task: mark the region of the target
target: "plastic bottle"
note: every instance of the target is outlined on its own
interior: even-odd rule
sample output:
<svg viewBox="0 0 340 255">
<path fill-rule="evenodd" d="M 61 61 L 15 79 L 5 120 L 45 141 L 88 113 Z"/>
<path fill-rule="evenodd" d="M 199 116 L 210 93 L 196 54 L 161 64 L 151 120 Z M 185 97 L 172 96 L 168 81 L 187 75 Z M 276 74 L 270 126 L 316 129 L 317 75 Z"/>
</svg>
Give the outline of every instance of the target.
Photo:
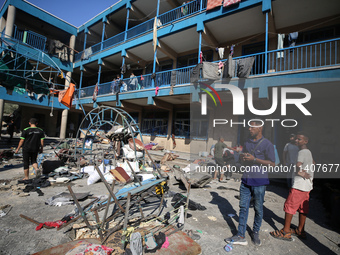
<svg viewBox="0 0 340 255">
<path fill-rule="evenodd" d="M 224 248 L 225 250 L 225 251 L 229 252 L 230 251 L 234 248 L 233 247 L 232 243 L 227 244 Z"/>
</svg>

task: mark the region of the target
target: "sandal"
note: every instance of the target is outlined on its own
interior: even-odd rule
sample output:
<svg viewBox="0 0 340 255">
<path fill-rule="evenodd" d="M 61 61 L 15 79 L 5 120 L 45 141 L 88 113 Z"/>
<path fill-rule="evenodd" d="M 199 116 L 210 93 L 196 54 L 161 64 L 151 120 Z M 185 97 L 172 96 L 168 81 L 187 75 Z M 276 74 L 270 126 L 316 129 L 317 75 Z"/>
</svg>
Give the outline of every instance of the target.
<svg viewBox="0 0 340 255">
<path fill-rule="evenodd" d="M 193 233 L 192 230 L 185 230 L 185 232 L 191 239 L 195 240 L 199 240 L 200 239 L 200 235 L 196 234 Z"/>
<path fill-rule="evenodd" d="M 292 241 L 291 234 L 292 233 L 287 233 L 282 229 L 280 230 L 276 230 L 272 232 L 270 232 L 270 235 L 275 238 L 278 239 L 284 240 L 287 241 Z"/>
<path fill-rule="evenodd" d="M 306 233 L 305 231 L 300 232 L 297 227 L 294 231 L 293 229 L 292 232 L 293 235 L 298 237 L 302 239 L 306 239 L 307 238 Z"/>
</svg>

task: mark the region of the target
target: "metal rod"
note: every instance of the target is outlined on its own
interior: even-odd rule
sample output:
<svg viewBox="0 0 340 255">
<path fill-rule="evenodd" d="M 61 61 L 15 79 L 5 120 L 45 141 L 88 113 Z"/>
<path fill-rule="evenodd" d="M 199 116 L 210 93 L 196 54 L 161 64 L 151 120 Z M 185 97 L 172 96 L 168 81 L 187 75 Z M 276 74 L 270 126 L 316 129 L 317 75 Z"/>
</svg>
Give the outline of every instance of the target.
<svg viewBox="0 0 340 255">
<path fill-rule="evenodd" d="M 91 225 L 90 225 L 84 212 L 75 195 L 70 185 L 67 186 L 74 201 L 78 209 L 80 214 L 83 218 L 86 224 L 89 229 L 93 229 Z"/>
<path fill-rule="evenodd" d="M 156 169 L 158 173 L 160 178 L 162 177 L 160 170 L 158 168 L 154 162 L 147 149 L 145 149 L 145 151 L 150 159 L 152 163 Z"/>
<path fill-rule="evenodd" d="M 162 193 L 161 201 L 159 206 L 159 210 L 158 215 L 161 211 L 161 208 L 163 203 L 164 197 L 164 195 L 165 193 L 163 189 L 163 195 Z"/>
<path fill-rule="evenodd" d="M 189 184 L 187 190 L 187 196 L 186 207 L 184 221 L 184 225 L 185 223 L 186 220 L 185 220 L 187 217 L 188 208 L 189 206 L 188 207 L 189 203 L 189 198 L 191 186 L 191 184 L 192 183 L 188 182 Z"/>
<path fill-rule="evenodd" d="M 102 181 L 105 185 L 110 194 L 114 200 L 115 202 L 123 213 L 125 212 L 125 211 L 121 205 L 120 204 L 118 200 L 111 189 L 105 178 L 100 170 L 97 165 L 95 165 L 95 169 L 96 169 Z"/>
<path fill-rule="evenodd" d="M 123 233 L 126 232 L 127 228 L 128 219 L 129 213 L 130 201 L 131 197 L 131 193 L 128 193 L 127 200 L 127 201 L 124 219 L 123 232 Z M 122 243 L 123 249 L 125 248 L 126 236 L 127 235 L 123 235 Z"/>
<path fill-rule="evenodd" d="M 137 176 L 130 163 L 127 159 L 126 161 L 128 164 L 128 165 L 130 168 L 132 172 L 134 177 L 138 182 L 141 187 L 142 185 L 141 181 L 137 178 Z"/>
<path fill-rule="evenodd" d="M 26 216 L 22 214 L 20 214 L 20 218 L 21 217 L 37 225 L 40 225 L 41 223 L 37 221 L 36 221 L 33 219 Z M 52 229 L 54 227 L 48 227 L 50 226 L 43 225 L 43 227 L 48 229 Z"/>
<path fill-rule="evenodd" d="M 107 205 L 105 209 L 104 216 L 103 216 L 101 228 L 104 229 L 105 225 L 105 223 L 107 216 L 108 211 L 110 204 L 111 198 L 112 198 L 110 193 L 107 201 Z M 115 182 L 115 181 L 114 179 L 111 187 L 112 192 L 114 190 Z"/>
<path fill-rule="evenodd" d="M 98 213 L 97 209 L 96 211 L 95 209 L 94 213 L 96 221 L 97 224 L 96 224 L 99 236 L 100 236 L 100 240 L 102 241 L 103 239 L 103 235 L 102 230 L 100 224 L 100 219 Z"/>
</svg>

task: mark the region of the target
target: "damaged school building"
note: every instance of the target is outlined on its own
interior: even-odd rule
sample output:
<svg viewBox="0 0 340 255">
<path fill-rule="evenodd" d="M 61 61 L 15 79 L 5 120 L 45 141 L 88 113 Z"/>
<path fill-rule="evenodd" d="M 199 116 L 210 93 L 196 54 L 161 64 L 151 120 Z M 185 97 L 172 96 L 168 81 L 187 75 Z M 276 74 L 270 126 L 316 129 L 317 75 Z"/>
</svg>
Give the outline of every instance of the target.
<svg viewBox="0 0 340 255">
<path fill-rule="evenodd" d="M 4 102 L 18 104 L 20 116 L 19 124 L 21 129 L 25 127 L 30 117 L 36 117 L 48 136 L 68 137 L 73 126 L 71 133 L 75 136 L 85 114 L 99 106 L 117 107 L 127 111 L 138 124 L 145 143 L 153 142 L 169 150 L 197 153 L 209 150 L 221 135 L 231 147 L 244 142 L 248 127 L 241 124 L 254 116 L 248 107 L 250 99 L 255 110 L 271 110 L 273 95 L 277 93 L 276 88 L 288 88 L 287 98 L 308 98 L 305 94 L 290 92 L 289 88 L 304 88 L 312 96 L 302 104 L 312 114 L 306 116 L 297 105 L 287 105 L 287 113 L 283 115 L 280 103 L 271 114 L 261 118 L 278 120 L 274 123 L 265 122 L 265 135 L 275 144 L 278 151 L 282 151 L 289 134 L 302 130 L 311 133 L 310 147 L 319 162 L 322 158 L 317 155 L 327 154 L 333 160 L 340 145 L 340 140 L 335 128 L 340 120 L 332 117 L 340 110 L 336 101 L 339 93 L 340 63 L 339 37 L 340 33 L 340 3 L 336 0 L 318 1 L 266 0 L 212 1 L 203 0 L 185 1 L 120 0 L 78 28 L 26 1 L 18 0 L 6 0 L 0 12 L 3 45 L 14 50 L 9 54 L 2 54 L 0 110 L 3 111 Z M 232 114 L 240 105 L 233 104 L 233 97 L 228 89 L 218 88 L 218 84 L 232 84 L 243 91 L 245 102 L 244 116 Z M 59 102 L 57 92 L 68 87 L 70 83 L 76 85 L 71 109 Z M 209 114 L 197 116 L 190 113 L 190 107 L 201 109 L 202 95 L 207 95 L 207 90 L 212 95 L 205 100 Z M 214 119 L 229 120 L 227 125 L 212 126 Z M 281 121 L 289 119 L 294 121 L 282 126 Z M 13 79 L 9 77 L 9 72 L 16 72 Z M 230 122 L 241 123 L 230 126 Z M 278 99 L 283 91 L 279 89 Z M 117 75 L 122 81 L 116 81 Z M 20 62 L 22 58 L 29 60 Z M 250 87 L 252 95 L 248 95 Z"/>
<path fill-rule="evenodd" d="M 217 247 L 223 249 L 221 233 L 231 233 L 236 229 L 239 183 L 240 173 L 233 175 L 234 180 L 223 186 L 223 180 L 212 182 L 211 173 L 193 172 L 193 168 L 215 165 L 212 155 L 208 155 L 221 136 L 230 147 L 242 145 L 247 137 L 250 120 L 262 119 L 264 127 L 264 134 L 275 146 L 278 166 L 284 146 L 292 133 L 307 132 L 310 138 L 308 146 L 318 164 L 339 164 L 336 153 L 340 148 L 340 137 L 336 129 L 340 121 L 336 114 L 340 111 L 338 102 L 340 75 L 340 2 L 336 0 L 222 0 L 120 0 L 79 27 L 74 26 L 26 0 L 6 0 L 0 10 L 1 49 L 0 62 L 0 123 L 7 122 L 3 112 L 6 103 L 20 106 L 13 114 L 14 124 L 18 130 L 23 130 L 33 116 L 49 138 L 60 138 L 58 145 L 46 141 L 44 153 L 39 154 L 38 162 L 43 170 L 43 176 L 34 171 L 35 178 L 17 181 L 13 176 L 15 171 L 22 173 L 21 162 L 22 154 L 7 150 L 0 158 L 6 178 L 0 180 L 2 196 L 6 202 L 14 204 L 0 207 L 0 216 L 12 219 L 0 223 L 0 230 L 5 232 L 6 252 L 20 247 L 22 252 L 43 250 L 39 254 L 51 254 L 57 249 L 61 255 L 72 249 L 74 255 L 79 245 L 84 250 L 93 245 L 109 254 L 114 250 L 121 255 L 127 246 L 141 255 L 143 245 L 152 254 L 220 254 Z M 317 198 L 310 201 L 317 210 L 311 214 L 309 242 L 304 249 L 297 248 L 298 241 L 292 244 L 292 251 L 301 254 L 311 251 L 339 251 L 338 241 L 332 241 L 337 247 L 332 247 L 324 237 L 326 214 L 338 226 L 339 191 L 333 186 L 322 190 L 316 185 Z M 286 189 L 276 185 L 268 185 L 262 235 L 267 235 L 280 221 Z M 286 251 L 288 247 L 268 240 L 262 248 L 271 253 Z M 22 217 L 35 225 L 41 236 L 34 235 L 26 225 L 20 225 Z M 45 230 L 55 228 L 73 233 L 72 242 L 68 242 L 61 231 L 56 234 Z M 44 204 L 51 206 L 60 206 L 60 211 L 41 206 L 43 193 L 50 197 Z M 63 205 L 75 204 L 74 211 L 63 209 Z M 339 237 L 336 232 L 326 229 L 333 239 Z M 22 242 L 20 237 L 28 234 L 31 241 Z M 253 246 L 248 246 L 246 253 L 254 253 Z M 323 208 L 321 201 L 324 197 L 328 207 Z M 85 244 L 77 241 L 86 237 Z M 188 210 L 197 212 L 188 216 Z M 184 223 L 188 231 L 184 232 Z"/>
</svg>

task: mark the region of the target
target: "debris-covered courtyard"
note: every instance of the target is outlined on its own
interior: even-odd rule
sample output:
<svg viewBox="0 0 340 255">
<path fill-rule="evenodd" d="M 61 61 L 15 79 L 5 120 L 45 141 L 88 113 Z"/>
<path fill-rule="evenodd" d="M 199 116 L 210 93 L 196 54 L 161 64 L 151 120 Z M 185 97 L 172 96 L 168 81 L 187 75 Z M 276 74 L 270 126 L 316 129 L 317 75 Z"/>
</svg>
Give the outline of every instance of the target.
<svg viewBox="0 0 340 255">
<path fill-rule="evenodd" d="M 105 201 L 112 197 L 104 182 L 100 181 L 88 185 L 88 174 L 81 172 L 71 164 L 64 166 L 63 172 L 49 174 L 50 185 L 46 187 L 32 188 L 21 181 L 23 175 L 22 160 L 19 154 L 3 160 L 1 165 L 0 180 L 2 214 L 0 219 L 1 245 L 1 254 L 48 254 L 67 254 L 61 247 L 71 241 L 85 238 L 107 246 L 114 249 L 113 254 L 123 254 L 122 243 L 126 234 L 132 236 L 128 232 L 139 232 L 143 236 L 150 232 L 156 236 L 160 231 L 165 233 L 170 246 L 157 249 L 156 254 L 224 254 L 225 238 L 233 235 L 237 231 L 239 203 L 239 175 L 226 182 L 212 181 L 212 178 L 204 179 L 204 182 L 197 182 L 196 174 L 181 170 L 191 163 L 189 155 L 184 153 L 167 154 L 177 156 L 165 158 L 162 150 L 150 150 L 151 156 L 159 167 L 162 177 L 167 182 L 166 186 L 151 185 L 150 193 L 141 196 L 139 200 L 132 195 L 128 217 L 116 206 L 111 205 L 107 211 Z M 241 254 L 340 254 L 340 237 L 322 203 L 321 191 L 317 187 L 311 192 L 310 206 L 311 210 L 306 223 L 307 240 L 301 240 L 295 236 L 291 242 L 273 239 L 268 232 L 282 228 L 284 221 L 283 205 L 288 193 L 285 182 L 281 180 L 272 180 L 265 193 L 264 214 L 260 235 L 262 239 L 262 245 L 258 247 L 251 242 L 250 234 L 255 211 L 250 207 L 246 237 L 249 244 L 245 246 L 234 245 L 230 253 Z M 114 194 L 123 208 L 127 209 L 127 196 L 119 196 L 119 190 L 126 189 L 128 186 L 116 176 Z M 186 196 L 182 201 L 174 200 L 177 192 L 185 196 L 189 195 L 189 209 L 185 212 L 187 217 L 181 225 L 181 211 L 178 202 L 186 207 Z M 80 216 L 75 220 L 59 229 L 47 223 L 60 221 L 68 215 Z M 85 212 L 76 215 L 77 207 L 70 194 L 70 190 L 82 199 L 76 200 Z M 137 176 L 158 174 L 152 168 L 152 163 L 147 170 L 138 170 Z M 54 143 L 45 146 L 44 153 L 54 158 Z M 196 189 L 193 184 L 188 190 L 181 178 L 198 184 Z M 63 199 L 53 201 L 53 197 L 61 193 L 64 194 Z M 196 156 L 204 162 L 212 161 L 212 157 L 200 157 Z M 99 209 L 86 211 L 91 202 L 90 208 L 102 205 Z M 88 229 L 83 216 L 85 216 L 93 230 Z M 101 225 L 104 215 L 107 220 L 106 226 Z M 125 247 L 130 247 L 129 238 L 126 237 Z M 296 226 L 299 218 L 295 216 L 292 223 Z M 30 170 L 30 180 L 37 176 Z M 36 229 L 40 223 L 46 223 L 40 230 Z M 138 180 L 129 183 L 135 183 L 133 187 L 138 189 Z M 59 245 L 63 245 L 48 251 L 40 252 Z M 141 178 L 143 187 L 145 181 Z M 112 182 L 108 177 L 104 179 Z"/>
</svg>

